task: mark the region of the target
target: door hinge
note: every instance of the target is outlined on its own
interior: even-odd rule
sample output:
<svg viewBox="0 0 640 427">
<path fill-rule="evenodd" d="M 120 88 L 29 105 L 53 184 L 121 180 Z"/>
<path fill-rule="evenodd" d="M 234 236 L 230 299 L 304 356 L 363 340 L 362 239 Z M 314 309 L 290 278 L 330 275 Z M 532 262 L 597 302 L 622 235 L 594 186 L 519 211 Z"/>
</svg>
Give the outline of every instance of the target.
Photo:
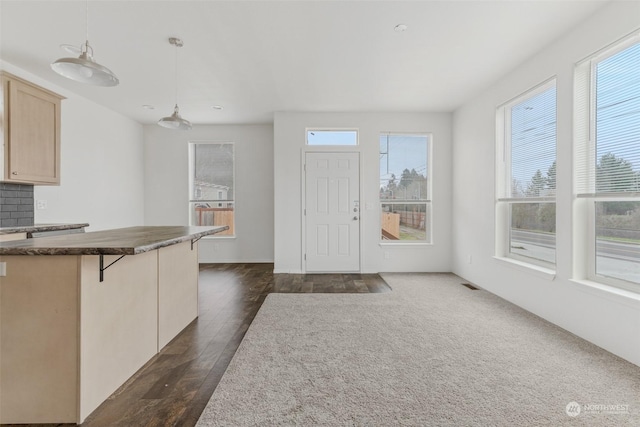
<svg viewBox="0 0 640 427">
<path fill-rule="evenodd" d="M 306 217 L 306 208 L 302 209 L 304 210 L 304 214 Z"/>
<path fill-rule="evenodd" d="M 304 255 L 304 260 L 308 259 L 307 258 L 307 256 L 305 253 Z"/>
<path fill-rule="evenodd" d="M 303 169 L 306 173 L 306 164 L 303 164 Z"/>
</svg>

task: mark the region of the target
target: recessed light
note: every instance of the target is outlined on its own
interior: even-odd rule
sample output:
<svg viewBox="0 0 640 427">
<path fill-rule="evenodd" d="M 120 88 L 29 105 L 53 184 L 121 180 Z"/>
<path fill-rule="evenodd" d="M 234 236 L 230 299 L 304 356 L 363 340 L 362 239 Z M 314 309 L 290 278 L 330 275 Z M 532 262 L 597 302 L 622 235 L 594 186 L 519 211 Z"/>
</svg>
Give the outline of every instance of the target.
<svg viewBox="0 0 640 427">
<path fill-rule="evenodd" d="M 218 110 L 223 110 L 224 108 L 223 106 L 219 105 L 216 105 L 212 106 L 213 109 Z"/>
<path fill-rule="evenodd" d="M 394 29 L 395 32 L 405 32 L 408 28 L 408 26 L 404 24 L 399 24 L 395 26 Z"/>
<path fill-rule="evenodd" d="M 145 104 L 141 106 L 143 107 L 141 108 L 148 110 L 153 110 L 156 108 L 153 105 Z"/>
</svg>

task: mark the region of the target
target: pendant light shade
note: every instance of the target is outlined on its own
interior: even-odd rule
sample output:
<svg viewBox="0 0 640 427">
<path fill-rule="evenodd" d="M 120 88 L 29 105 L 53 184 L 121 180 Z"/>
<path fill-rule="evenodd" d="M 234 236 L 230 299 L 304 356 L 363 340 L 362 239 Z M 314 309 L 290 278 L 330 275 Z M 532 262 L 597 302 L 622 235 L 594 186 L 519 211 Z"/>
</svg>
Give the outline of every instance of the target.
<svg viewBox="0 0 640 427">
<path fill-rule="evenodd" d="M 85 43 L 81 46 L 79 58 L 73 58 L 69 57 L 59 59 L 51 64 L 51 68 L 57 73 L 72 80 L 93 85 L 107 87 L 119 85 L 119 80 L 115 74 L 108 68 L 95 62 L 93 58 L 93 50 L 89 44 L 88 38 L 88 0 L 85 5 L 86 21 L 86 34 Z"/>
<path fill-rule="evenodd" d="M 162 118 L 158 121 L 158 125 L 167 128 L 177 130 L 190 130 L 192 127 L 191 123 L 187 120 L 182 118 L 179 113 L 179 108 L 177 104 L 175 104 L 173 115 Z"/>
<path fill-rule="evenodd" d="M 61 75 L 72 80 L 93 85 L 107 87 L 115 86 L 119 84 L 119 79 L 113 72 L 106 67 L 95 62 L 92 56 L 92 49 L 87 40 L 82 47 L 82 52 L 78 58 L 61 58 L 51 64 L 51 68 L 56 72 Z"/>
<path fill-rule="evenodd" d="M 177 52 L 177 48 L 182 47 L 184 42 L 181 39 L 172 37 L 173 38 L 169 38 L 169 43 L 175 47 L 175 77 L 176 81 L 175 86 L 175 98 L 176 100 L 173 113 L 169 116 L 163 118 L 158 121 L 158 125 L 169 129 L 186 131 L 192 129 L 191 123 L 187 120 L 182 118 L 179 113 L 178 100 L 178 88 L 177 90 L 178 83 Z"/>
</svg>

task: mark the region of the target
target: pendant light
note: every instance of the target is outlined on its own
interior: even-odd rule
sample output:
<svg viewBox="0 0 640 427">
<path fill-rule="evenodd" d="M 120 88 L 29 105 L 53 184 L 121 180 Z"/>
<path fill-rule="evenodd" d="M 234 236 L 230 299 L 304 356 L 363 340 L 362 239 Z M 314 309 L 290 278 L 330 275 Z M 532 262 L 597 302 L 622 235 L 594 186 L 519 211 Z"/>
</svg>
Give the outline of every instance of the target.
<svg viewBox="0 0 640 427">
<path fill-rule="evenodd" d="M 176 81 L 175 90 L 175 97 L 176 101 L 173 114 L 163 118 L 158 121 L 158 125 L 167 128 L 177 130 L 184 130 L 182 131 L 190 130 L 192 127 L 191 123 L 187 120 L 182 118 L 179 113 L 178 100 L 178 65 L 177 54 L 178 48 L 183 46 L 183 43 L 181 39 L 172 37 L 173 38 L 169 38 L 169 43 L 175 47 L 175 77 Z"/>
<path fill-rule="evenodd" d="M 93 48 L 89 45 L 88 34 L 88 0 L 86 1 L 86 32 L 85 43 L 81 45 L 79 58 L 68 57 L 59 59 L 51 64 L 51 68 L 57 73 L 67 78 L 80 82 L 104 87 L 115 86 L 119 84 L 119 79 L 113 72 L 106 67 L 97 63 L 93 58 Z"/>
</svg>

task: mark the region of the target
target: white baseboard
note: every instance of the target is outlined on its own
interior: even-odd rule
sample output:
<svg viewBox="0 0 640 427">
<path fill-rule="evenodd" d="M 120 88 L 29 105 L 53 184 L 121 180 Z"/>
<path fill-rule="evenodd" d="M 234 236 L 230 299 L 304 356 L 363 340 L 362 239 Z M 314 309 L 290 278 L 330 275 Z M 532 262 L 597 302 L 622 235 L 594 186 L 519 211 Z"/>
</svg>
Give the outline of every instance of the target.
<svg viewBox="0 0 640 427">
<path fill-rule="evenodd" d="M 302 270 L 292 270 L 278 269 L 274 269 L 273 273 L 276 274 L 303 274 Z"/>
<path fill-rule="evenodd" d="M 231 264 L 250 263 L 274 263 L 274 260 L 260 259 L 249 260 L 227 259 L 221 259 L 215 258 L 217 259 L 199 259 L 199 263 L 204 264 L 210 263 L 211 264 L 218 264 L 227 263 Z"/>
</svg>

